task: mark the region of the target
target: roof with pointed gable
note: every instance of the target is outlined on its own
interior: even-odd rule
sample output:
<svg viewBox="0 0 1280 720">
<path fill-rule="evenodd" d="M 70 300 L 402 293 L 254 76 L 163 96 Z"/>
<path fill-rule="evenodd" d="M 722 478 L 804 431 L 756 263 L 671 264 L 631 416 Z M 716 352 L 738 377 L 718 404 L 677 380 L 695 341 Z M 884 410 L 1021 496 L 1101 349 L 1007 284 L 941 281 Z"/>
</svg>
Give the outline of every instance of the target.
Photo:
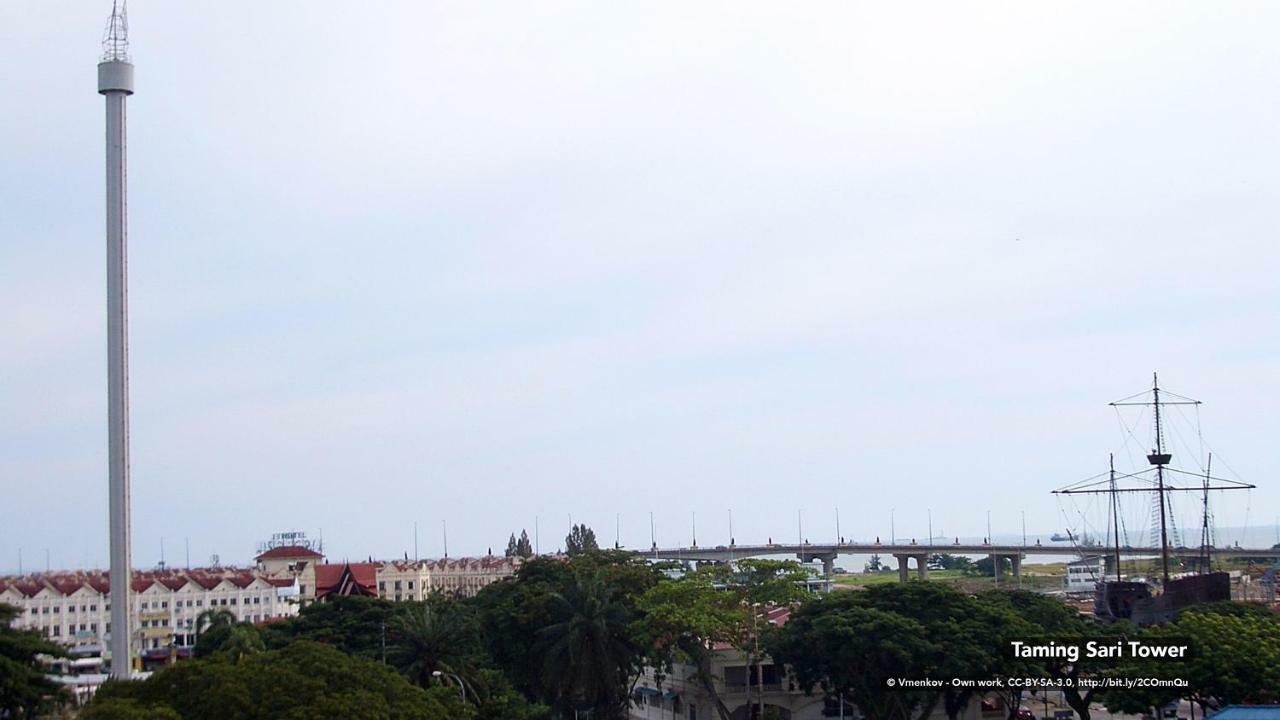
<svg viewBox="0 0 1280 720">
<path fill-rule="evenodd" d="M 315 566 L 316 576 L 315 597 L 319 599 L 329 595 L 347 596 L 353 595 L 376 596 L 376 574 L 379 563 L 366 562 L 362 563 L 325 564 Z"/>
<path fill-rule="evenodd" d="M 73 576 L 54 576 L 47 579 L 48 584 L 60 593 L 64 595 L 70 595 L 77 591 L 84 583 L 80 578 Z"/>
</svg>

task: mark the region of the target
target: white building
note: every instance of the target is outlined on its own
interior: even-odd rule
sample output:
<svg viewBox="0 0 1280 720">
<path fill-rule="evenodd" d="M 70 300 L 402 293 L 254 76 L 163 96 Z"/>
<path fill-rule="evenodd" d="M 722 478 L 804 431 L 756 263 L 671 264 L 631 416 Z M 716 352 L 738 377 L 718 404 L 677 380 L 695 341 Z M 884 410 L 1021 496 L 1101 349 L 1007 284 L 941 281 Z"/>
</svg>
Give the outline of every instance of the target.
<svg viewBox="0 0 1280 720">
<path fill-rule="evenodd" d="M 489 555 L 481 558 L 448 558 L 432 561 L 425 561 L 425 565 L 430 574 L 431 590 L 442 594 L 465 597 L 472 597 L 484 586 L 515 575 L 522 563 L 521 558 Z"/>
<path fill-rule="evenodd" d="M 1095 591 L 1097 583 L 1105 578 L 1105 562 L 1103 556 L 1087 556 L 1067 564 L 1064 585 L 1065 590 L 1068 595 L 1092 595 Z"/>
<path fill-rule="evenodd" d="M 196 620 L 201 612 L 212 609 L 229 611 L 240 622 L 260 623 L 296 615 L 300 607 L 330 594 L 353 594 L 379 597 L 392 601 L 423 600 L 430 592 L 470 597 L 486 585 L 513 575 L 520 566 L 520 558 L 497 557 L 331 564 L 324 563 L 324 555 L 309 547 L 271 547 L 256 557 L 254 568 L 164 569 L 132 573 L 131 612 L 135 652 L 150 660 L 188 654 L 196 639 Z M 105 570 L 60 572 L 0 578 L 0 602 L 20 609 L 13 626 L 38 631 L 50 640 L 102 656 L 108 644 L 110 629 L 109 581 Z"/>
<path fill-rule="evenodd" d="M 210 608 L 229 611 L 239 621 L 256 623 L 297 614 L 297 589 L 293 579 L 269 578 L 250 570 L 230 568 L 203 568 L 186 570 L 135 571 L 132 576 L 131 615 L 134 628 L 134 646 L 144 656 L 162 656 L 174 648 L 188 648 L 194 645 L 196 617 Z M 20 608 L 15 627 L 37 630 L 51 640 L 69 646 L 106 646 L 110 631 L 109 579 L 104 571 L 77 571 L 0 578 L 0 602 Z"/>
</svg>

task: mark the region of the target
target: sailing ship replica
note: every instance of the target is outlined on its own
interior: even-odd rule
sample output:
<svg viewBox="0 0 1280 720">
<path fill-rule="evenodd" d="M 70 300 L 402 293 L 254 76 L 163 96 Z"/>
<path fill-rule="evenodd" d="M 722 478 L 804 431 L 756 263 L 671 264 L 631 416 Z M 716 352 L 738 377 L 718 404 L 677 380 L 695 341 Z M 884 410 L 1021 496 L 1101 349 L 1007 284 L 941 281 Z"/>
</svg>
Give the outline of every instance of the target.
<svg viewBox="0 0 1280 720">
<path fill-rule="evenodd" d="M 1194 604 L 1231 599 L 1229 573 L 1212 571 L 1212 539 L 1209 509 L 1209 491 L 1251 489 L 1255 485 L 1211 476 L 1211 454 L 1203 473 L 1195 473 L 1171 467 L 1172 455 L 1166 448 L 1163 435 L 1163 408 L 1173 405 L 1200 405 L 1199 401 L 1162 391 L 1154 374 L 1151 390 L 1111 403 L 1112 406 L 1148 406 L 1154 409 L 1154 449 L 1146 456 L 1151 467 L 1137 472 L 1117 475 L 1113 455 L 1108 472 L 1055 491 L 1056 495 L 1101 494 L 1110 495 L 1111 525 L 1107 532 L 1113 542 L 1111 564 L 1115 579 L 1102 579 L 1097 585 L 1094 602 L 1094 614 L 1104 622 L 1128 620 L 1142 626 L 1167 622 L 1181 609 Z M 1119 496 L 1128 493 L 1155 493 L 1155 501 L 1158 506 L 1161 580 L 1157 594 L 1147 582 L 1126 581 L 1121 578 L 1121 552 Z M 1199 492 L 1203 494 L 1203 504 L 1200 545 L 1195 550 L 1195 574 L 1174 579 L 1170 578 L 1170 548 L 1168 536 L 1169 492 Z M 1199 481 L 1193 484 L 1185 481 L 1193 477 Z M 1187 548 L 1178 548 L 1185 556 Z"/>
</svg>

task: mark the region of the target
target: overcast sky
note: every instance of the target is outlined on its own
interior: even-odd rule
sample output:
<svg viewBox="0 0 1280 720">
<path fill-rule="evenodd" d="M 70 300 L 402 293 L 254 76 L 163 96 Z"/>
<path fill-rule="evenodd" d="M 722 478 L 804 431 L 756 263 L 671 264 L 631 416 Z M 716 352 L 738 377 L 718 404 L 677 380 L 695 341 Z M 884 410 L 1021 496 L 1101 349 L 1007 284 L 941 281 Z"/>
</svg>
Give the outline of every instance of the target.
<svg viewBox="0 0 1280 720">
<path fill-rule="evenodd" d="M 1199 413 L 1216 468 L 1261 487 L 1216 500 L 1219 524 L 1273 527 L 1280 499 L 1274 468 L 1280 394 L 1278 314 L 1280 7 L 1270 3 L 488 3 L 134 2 L 128 7 L 138 92 L 129 100 L 130 322 L 134 563 L 184 558 L 245 562 L 272 531 L 322 532 L 331 559 L 411 554 L 416 520 L 421 556 L 439 556 L 447 519 L 450 555 L 500 552 L 510 532 L 539 525 L 543 551 L 561 545 L 571 515 L 612 543 L 618 513 L 623 545 L 648 546 L 651 510 L 661 545 L 689 543 L 694 511 L 701 545 L 726 542 L 731 508 L 738 542 L 796 538 L 798 509 L 810 540 L 834 538 L 837 505 L 846 537 L 888 536 L 891 509 L 900 536 L 925 536 L 929 508 L 938 534 L 985 536 L 987 510 L 998 533 L 1051 532 L 1076 523 L 1049 491 L 1106 468 L 1107 452 L 1133 453 L 1108 402 L 1148 387 L 1154 370 L 1168 389 L 1206 401 Z M 0 568 L 43 567 L 104 566 L 107 558 L 103 103 L 94 73 L 110 1 L 17 0 L 0 4 L 0 170 Z"/>
</svg>

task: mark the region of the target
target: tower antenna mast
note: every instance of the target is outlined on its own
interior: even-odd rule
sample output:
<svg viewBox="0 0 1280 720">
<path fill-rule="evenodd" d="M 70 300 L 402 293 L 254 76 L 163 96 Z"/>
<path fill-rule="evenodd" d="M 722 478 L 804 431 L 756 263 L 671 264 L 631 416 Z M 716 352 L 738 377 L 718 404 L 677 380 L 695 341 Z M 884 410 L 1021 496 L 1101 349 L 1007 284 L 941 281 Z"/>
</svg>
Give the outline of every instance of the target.
<svg viewBox="0 0 1280 720">
<path fill-rule="evenodd" d="M 103 53 L 101 57 L 101 62 L 130 62 L 128 35 L 127 2 L 113 0 L 113 9 L 103 36 L 102 45 Z"/>
</svg>

